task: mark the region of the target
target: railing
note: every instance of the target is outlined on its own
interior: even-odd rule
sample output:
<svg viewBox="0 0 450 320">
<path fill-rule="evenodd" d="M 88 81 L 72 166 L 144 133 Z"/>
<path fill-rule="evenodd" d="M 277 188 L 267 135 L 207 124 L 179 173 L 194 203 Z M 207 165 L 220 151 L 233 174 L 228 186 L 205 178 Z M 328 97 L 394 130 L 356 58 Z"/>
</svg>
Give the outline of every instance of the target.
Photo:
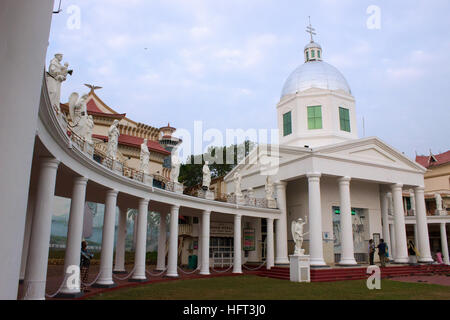
<svg viewBox="0 0 450 320">
<path fill-rule="evenodd" d="M 193 225 L 191 224 L 179 224 L 179 235 L 192 235 L 193 231 Z"/>
<path fill-rule="evenodd" d="M 97 144 L 87 142 L 85 138 L 81 137 L 74 132 L 72 127 L 67 123 L 67 118 L 63 117 L 61 119 L 65 122 L 65 126 L 67 130 L 67 134 L 71 140 L 72 146 L 76 147 L 86 154 L 92 159 L 114 172 L 130 179 L 134 180 L 172 192 L 175 192 L 175 183 L 167 178 L 157 174 L 148 175 L 143 172 L 127 166 L 122 162 L 117 159 L 114 159 L 108 156 L 105 151 L 101 149 L 99 144 Z M 213 197 L 215 201 L 230 203 L 259 208 L 270 208 L 267 200 L 263 198 L 250 197 L 247 192 L 240 197 L 237 197 L 233 194 L 217 194 Z M 201 194 L 195 194 L 190 196 L 205 198 L 205 191 Z M 271 208 L 276 210 L 276 206 Z"/>
<path fill-rule="evenodd" d="M 227 267 L 229 266 L 233 263 L 234 255 L 232 251 L 224 252 L 219 252 L 215 251 L 217 252 L 213 252 L 213 263 L 212 261 L 213 267 L 217 267 L 224 268 L 226 265 Z"/>
</svg>

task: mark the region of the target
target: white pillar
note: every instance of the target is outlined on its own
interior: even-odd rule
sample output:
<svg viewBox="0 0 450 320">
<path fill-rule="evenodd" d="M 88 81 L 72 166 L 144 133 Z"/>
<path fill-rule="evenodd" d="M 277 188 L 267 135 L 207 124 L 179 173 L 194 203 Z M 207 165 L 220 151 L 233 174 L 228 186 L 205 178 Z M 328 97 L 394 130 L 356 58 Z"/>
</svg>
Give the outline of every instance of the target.
<svg viewBox="0 0 450 320">
<path fill-rule="evenodd" d="M 201 234 L 202 242 L 202 251 L 201 258 L 202 256 L 201 265 L 201 269 L 200 274 L 204 275 L 208 275 L 210 274 L 209 265 L 209 259 L 210 237 L 210 218 L 211 212 L 209 211 L 203 211 L 202 218 L 202 224 L 201 222 L 202 230 Z"/>
<path fill-rule="evenodd" d="M 137 230 L 137 240 L 135 254 L 135 270 L 132 277 L 132 281 L 142 281 L 146 280 L 146 254 L 147 232 L 147 223 L 148 209 L 149 199 L 140 199 L 139 202 L 138 216 L 137 221 L 138 221 Z"/>
<path fill-rule="evenodd" d="M 170 218 L 170 224 L 169 243 L 168 262 L 167 277 L 178 277 L 178 269 L 177 271 L 178 264 L 177 260 L 178 258 L 178 228 L 179 210 L 180 206 L 176 205 L 172 205 L 171 209 Z"/>
<path fill-rule="evenodd" d="M 396 255 L 394 259 L 396 263 L 408 263 L 409 259 L 408 258 L 407 242 L 406 235 L 405 219 L 403 206 L 402 191 L 403 184 L 396 184 L 391 186 L 392 190 L 394 209 L 394 224 L 396 240 Z"/>
<path fill-rule="evenodd" d="M 266 267 L 267 269 L 271 269 L 274 265 L 274 219 L 268 217 L 267 222 L 267 227 L 266 256 Z"/>
<path fill-rule="evenodd" d="M 159 235 L 158 240 L 157 264 L 156 269 L 156 270 L 162 271 L 165 270 L 166 266 L 165 260 L 166 254 L 166 241 L 167 231 L 166 222 L 167 214 L 165 213 L 160 213 Z"/>
<path fill-rule="evenodd" d="M 127 208 L 119 208 L 119 217 L 117 233 L 116 251 L 115 256 L 115 260 L 114 273 L 126 273 L 125 266 L 125 250 L 127 230 Z"/>
<path fill-rule="evenodd" d="M 45 295 L 46 281 L 48 261 L 49 247 L 51 228 L 52 213 L 57 170 L 59 165 L 59 161 L 53 158 L 43 158 L 40 164 L 40 171 L 37 190 L 35 212 L 33 218 L 29 251 L 24 283 L 24 300 L 45 300 Z M 7 252 L 1 260 L 7 260 Z"/>
<path fill-rule="evenodd" d="M 415 187 L 415 196 L 416 206 L 415 210 L 416 216 L 417 238 L 419 251 L 420 255 L 419 258 L 419 262 L 433 262 L 431 254 L 429 238 L 428 225 L 426 214 L 426 207 L 424 193 L 424 187 Z"/>
<path fill-rule="evenodd" d="M 351 177 L 343 177 L 339 179 L 340 207 L 341 231 L 341 259 L 339 264 L 344 265 L 357 265 L 356 261 L 354 257 L 353 234 L 351 211 L 350 186 Z"/>
<path fill-rule="evenodd" d="M 249 220 L 249 224 L 251 229 L 255 230 L 255 250 L 253 251 L 249 251 L 248 254 L 248 262 L 257 262 L 259 261 L 258 248 L 258 239 L 260 239 L 256 236 L 258 235 L 257 228 L 257 220 L 259 220 L 259 218 L 255 218 L 249 217 L 246 219 Z"/>
<path fill-rule="evenodd" d="M 309 224 L 310 252 L 310 256 L 311 266 L 326 266 L 323 256 L 322 226 L 321 194 L 320 193 L 320 181 L 321 173 L 307 173 L 308 183 L 309 213 Z"/>
<path fill-rule="evenodd" d="M 441 245 L 442 249 L 443 260 L 446 265 L 450 265 L 449 254 L 448 241 L 447 237 L 446 228 L 446 224 L 445 222 L 440 224 L 440 225 Z"/>
<path fill-rule="evenodd" d="M 103 225 L 102 234 L 101 257 L 100 266 L 100 275 L 98 280 L 94 286 L 99 287 L 107 288 L 115 286 L 112 277 L 114 242 L 115 220 L 118 190 L 108 190 L 106 194 L 105 208 Z"/>
<path fill-rule="evenodd" d="M 201 263 L 203 258 L 202 257 L 202 218 L 201 216 L 198 220 L 198 245 L 197 249 L 198 261 L 200 265 Z"/>
<path fill-rule="evenodd" d="M 391 249 L 391 241 L 389 223 L 389 215 L 388 211 L 389 207 L 389 201 L 388 197 L 386 193 L 381 193 L 380 196 L 382 220 L 382 236 L 390 251 Z"/>
<path fill-rule="evenodd" d="M 67 273 L 69 266 L 80 266 L 80 254 L 82 238 L 86 190 L 88 179 L 84 177 L 76 177 L 73 182 L 73 188 L 70 209 L 69 221 L 67 237 L 67 242 L 64 263 L 64 275 L 68 277 L 74 272 Z M 67 281 L 61 291 L 62 295 L 77 296 L 81 293 L 80 287 L 76 288 L 68 288 Z"/>
<path fill-rule="evenodd" d="M 53 5 L 53 0 L 31 1 L 4 0 L 0 2 L 0 108 L 2 115 L 0 119 L 0 147 L 3 155 L 0 168 L 0 202 L 2 207 L 0 217 L 0 256 L 4 257 L 0 261 L 0 300 L 16 300 L 17 296 L 27 207 L 27 202 L 34 145 L 45 58 L 48 44 Z"/>
<path fill-rule="evenodd" d="M 20 276 L 20 280 L 23 281 L 25 277 L 25 273 L 29 249 L 30 240 L 31 236 L 32 221 L 34 213 L 35 203 L 35 196 L 32 194 L 30 194 L 28 202 L 26 219 L 25 226 L 24 237 L 22 251 L 21 265 Z"/>
<path fill-rule="evenodd" d="M 234 217 L 234 250 L 233 269 L 233 273 L 242 273 L 242 254 L 241 233 L 241 224 L 242 216 L 238 214 L 237 213 Z"/>
<path fill-rule="evenodd" d="M 395 260 L 396 252 L 396 245 L 395 238 L 396 240 L 395 233 L 395 229 L 394 224 L 389 224 L 390 236 L 391 243 L 391 247 L 389 247 L 389 260 L 391 260 L 391 261 Z"/>
<path fill-rule="evenodd" d="M 288 252 L 287 243 L 287 211 L 286 192 L 287 182 L 281 181 L 276 181 L 275 185 L 277 196 L 277 201 L 278 207 L 280 211 L 280 218 L 278 218 L 275 225 L 276 229 L 276 251 L 275 264 L 289 264 Z"/>
</svg>

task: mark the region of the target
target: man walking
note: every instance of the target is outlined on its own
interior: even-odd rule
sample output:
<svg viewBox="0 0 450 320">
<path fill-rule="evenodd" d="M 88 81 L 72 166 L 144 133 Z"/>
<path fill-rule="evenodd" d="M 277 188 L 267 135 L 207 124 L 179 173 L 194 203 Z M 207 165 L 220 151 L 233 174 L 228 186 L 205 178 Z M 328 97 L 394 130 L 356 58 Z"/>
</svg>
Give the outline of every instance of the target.
<svg viewBox="0 0 450 320">
<path fill-rule="evenodd" d="M 381 264 L 381 267 L 385 267 L 386 251 L 387 246 L 386 245 L 384 241 L 384 239 L 380 239 L 380 242 L 377 248 L 378 248 L 378 252 Z"/>
<path fill-rule="evenodd" d="M 370 239 L 369 242 L 368 250 L 369 252 L 369 265 L 374 265 L 374 259 L 375 249 L 375 245 L 373 239 Z"/>
</svg>

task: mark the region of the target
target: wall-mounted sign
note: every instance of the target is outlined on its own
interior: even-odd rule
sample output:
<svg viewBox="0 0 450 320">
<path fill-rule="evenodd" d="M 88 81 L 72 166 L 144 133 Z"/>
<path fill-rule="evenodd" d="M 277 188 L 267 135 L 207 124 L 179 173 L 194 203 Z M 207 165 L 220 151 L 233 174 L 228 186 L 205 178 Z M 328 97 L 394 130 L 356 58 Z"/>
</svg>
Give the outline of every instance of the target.
<svg viewBox="0 0 450 320">
<path fill-rule="evenodd" d="M 244 240 L 244 251 L 254 251 L 256 250 L 255 233 L 255 229 L 245 229 L 243 230 Z"/>
<path fill-rule="evenodd" d="M 234 227 L 233 223 L 212 222 L 210 224 L 210 236 L 213 237 L 226 237 L 230 236 L 230 237 L 234 236 Z"/>
</svg>

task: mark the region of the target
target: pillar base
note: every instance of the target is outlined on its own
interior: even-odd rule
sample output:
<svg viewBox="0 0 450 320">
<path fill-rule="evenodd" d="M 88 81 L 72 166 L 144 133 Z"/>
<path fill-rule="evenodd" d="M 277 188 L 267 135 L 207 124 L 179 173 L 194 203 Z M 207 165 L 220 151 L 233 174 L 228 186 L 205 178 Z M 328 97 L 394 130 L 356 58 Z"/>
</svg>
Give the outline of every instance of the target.
<svg viewBox="0 0 450 320">
<path fill-rule="evenodd" d="M 359 267 L 362 265 L 355 263 L 356 264 L 342 263 L 337 263 L 336 266 L 349 268 L 354 267 Z"/>
<path fill-rule="evenodd" d="M 421 259 L 418 259 L 418 263 L 426 264 L 430 264 L 434 263 L 434 260 L 431 258 L 425 258 Z"/>
<path fill-rule="evenodd" d="M 208 271 L 210 270 L 206 271 L 200 271 L 199 274 L 202 275 L 208 275 L 212 274 Z"/>
<path fill-rule="evenodd" d="M 180 276 L 177 274 L 166 274 L 166 276 L 164 277 L 171 278 L 177 278 Z"/>
<path fill-rule="evenodd" d="M 338 263 L 335 265 L 344 266 L 356 266 L 358 265 L 356 261 L 357 260 L 351 259 L 344 259 L 342 260 Z"/>
<path fill-rule="evenodd" d="M 395 258 L 393 263 L 398 264 L 409 264 L 409 258 L 407 257 L 405 258 Z"/>
<path fill-rule="evenodd" d="M 113 271 L 113 274 L 126 274 L 129 273 L 125 270 L 121 271 L 123 270 L 116 270 L 118 271 Z"/>
<path fill-rule="evenodd" d="M 132 278 L 127 281 L 130 282 L 139 283 L 148 281 L 146 278 L 142 279 L 134 279 Z"/>
<path fill-rule="evenodd" d="M 112 288 L 117 287 L 117 284 L 116 283 L 108 284 L 100 284 L 96 283 L 91 287 L 96 288 Z"/>
<path fill-rule="evenodd" d="M 79 298 L 85 295 L 84 294 L 83 292 L 79 292 L 77 293 L 59 293 L 56 297 L 56 298 L 63 299 L 74 299 Z"/>
<path fill-rule="evenodd" d="M 275 265 L 289 265 L 290 263 L 289 259 L 287 257 L 285 258 L 279 258 L 275 259 Z"/>
</svg>

